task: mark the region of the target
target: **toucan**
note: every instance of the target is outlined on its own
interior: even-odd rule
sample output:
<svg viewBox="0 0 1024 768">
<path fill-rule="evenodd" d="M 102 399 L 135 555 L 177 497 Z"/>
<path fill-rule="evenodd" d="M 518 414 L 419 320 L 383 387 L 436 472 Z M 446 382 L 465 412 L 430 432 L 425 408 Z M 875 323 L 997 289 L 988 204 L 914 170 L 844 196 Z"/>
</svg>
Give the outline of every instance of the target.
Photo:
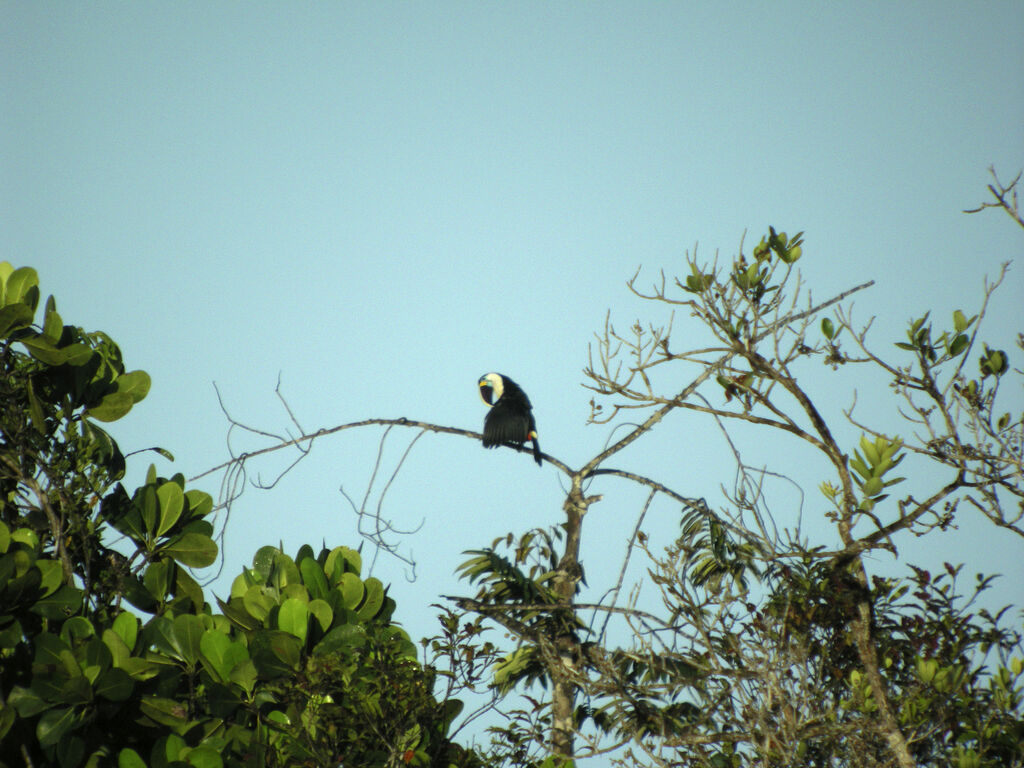
<svg viewBox="0 0 1024 768">
<path fill-rule="evenodd" d="M 493 448 L 503 445 L 511 445 L 519 448 L 527 441 L 532 441 L 534 458 L 538 465 L 542 465 L 542 458 L 531 404 L 525 392 L 510 378 L 501 374 L 491 372 L 480 377 L 478 384 L 481 397 L 490 408 L 484 421 L 483 444 L 484 448 Z"/>
</svg>

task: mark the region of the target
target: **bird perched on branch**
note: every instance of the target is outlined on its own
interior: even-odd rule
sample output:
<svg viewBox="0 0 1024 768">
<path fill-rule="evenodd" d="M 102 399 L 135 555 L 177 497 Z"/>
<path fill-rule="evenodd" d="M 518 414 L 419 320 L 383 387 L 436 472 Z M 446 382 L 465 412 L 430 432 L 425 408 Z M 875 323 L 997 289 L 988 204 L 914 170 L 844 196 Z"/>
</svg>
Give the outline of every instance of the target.
<svg viewBox="0 0 1024 768">
<path fill-rule="evenodd" d="M 480 377 L 478 384 L 481 396 L 490 409 L 485 418 L 483 437 L 483 447 L 490 448 L 506 445 L 521 448 L 526 441 L 532 441 L 534 458 L 538 465 L 543 465 L 531 403 L 523 390 L 507 376 L 491 372 Z"/>
</svg>

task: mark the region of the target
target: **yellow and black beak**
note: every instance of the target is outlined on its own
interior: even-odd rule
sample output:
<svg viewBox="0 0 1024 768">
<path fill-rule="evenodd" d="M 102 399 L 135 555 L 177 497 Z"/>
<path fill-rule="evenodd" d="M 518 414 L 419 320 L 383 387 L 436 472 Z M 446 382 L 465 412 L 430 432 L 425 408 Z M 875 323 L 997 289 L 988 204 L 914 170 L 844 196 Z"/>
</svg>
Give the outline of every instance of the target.
<svg viewBox="0 0 1024 768">
<path fill-rule="evenodd" d="M 489 405 L 493 405 L 493 386 L 485 379 L 481 379 L 478 383 L 480 390 L 480 394 L 483 400 Z"/>
</svg>

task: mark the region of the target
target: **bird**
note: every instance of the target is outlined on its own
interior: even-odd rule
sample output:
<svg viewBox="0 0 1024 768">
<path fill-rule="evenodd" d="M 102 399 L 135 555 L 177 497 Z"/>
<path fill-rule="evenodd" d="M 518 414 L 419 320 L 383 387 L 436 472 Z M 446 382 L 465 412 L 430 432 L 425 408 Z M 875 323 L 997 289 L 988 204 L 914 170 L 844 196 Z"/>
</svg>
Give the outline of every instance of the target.
<svg viewBox="0 0 1024 768">
<path fill-rule="evenodd" d="M 499 373 L 489 372 L 479 378 L 478 385 L 481 397 L 490 408 L 485 418 L 482 444 L 486 448 L 495 448 L 501 445 L 509 445 L 521 448 L 525 442 L 532 441 L 534 459 L 538 465 L 542 467 L 542 458 L 531 403 L 524 391 L 509 377 Z"/>
</svg>

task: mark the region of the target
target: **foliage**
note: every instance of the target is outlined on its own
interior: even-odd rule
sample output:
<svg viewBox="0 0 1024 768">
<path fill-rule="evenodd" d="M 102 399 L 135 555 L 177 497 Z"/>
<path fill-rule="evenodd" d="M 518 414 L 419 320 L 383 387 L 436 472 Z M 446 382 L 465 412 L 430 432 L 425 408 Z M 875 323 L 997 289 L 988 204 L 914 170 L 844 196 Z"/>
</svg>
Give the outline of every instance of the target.
<svg viewBox="0 0 1024 768">
<path fill-rule="evenodd" d="M 46 302 L 42 326 L 32 325 L 40 296 L 35 271 L 0 263 L 0 409 L 0 744 L 0 764 L 119 767 L 326 765 L 476 765 L 479 759 L 447 739 L 449 726 L 462 707 L 456 699 L 435 700 L 433 674 L 418 663 L 415 645 L 391 619 L 395 605 L 378 579 L 360 577 L 360 554 L 343 546 L 317 553 L 303 546 L 294 558 L 271 546 L 260 549 L 215 613 L 188 569 L 209 566 L 218 556 L 210 516 L 215 506 L 209 494 L 186 488 L 182 475 L 164 479 L 151 467 L 145 484 L 129 494 L 121 484 L 126 462 L 115 441 L 96 423 L 119 420 L 147 395 L 150 379 L 143 371 L 126 371 L 119 348 L 109 337 L 63 324 L 52 297 Z M 117 547 L 104 542 L 120 533 Z"/>
<path fill-rule="evenodd" d="M 493 685 L 502 692 L 540 688 L 551 691 L 498 735 L 567 756 L 611 752 L 622 765 L 765 766 L 1022 766 L 1024 758 L 1024 646 L 1007 608 L 992 614 L 977 602 L 994 580 L 981 575 L 966 596 L 958 582 L 961 568 L 948 564 L 937 576 L 904 561 L 904 579 L 868 573 L 866 554 L 897 550 L 893 539 L 966 524 L 971 510 L 1010 535 L 1022 536 L 1024 418 L 1005 406 L 1005 380 L 1015 373 L 1009 353 L 984 343 L 979 334 L 990 296 L 1002 279 L 986 285 L 983 303 L 974 315 L 958 309 L 945 324 L 925 313 L 909 320 L 905 340 L 894 341 L 897 358 L 874 350 L 841 301 L 864 285 L 822 304 L 801 306 L 802 285 L 794 265 L 804 254 L 804 239 L 771 229 L 754 248 L 724 266 L 688 258 L 686 277 L 662 281 L 647 293 L 629 285 L 642 299 L 690 312 L 708 335 L 692 352 L 677 349 L 670 329 L 635 324 L 623 335 L 609 322 L 586 371 L 593 392 L 592 422 L 607 423 L 629 413 L 628 433 L 578 469 L 556 464 L 569 479 L 564 526 L 503 540 L 514 556 L 490 549 L 472 552 L 461 573 L 481 587 L 474 598 L 457 598 L 458 606 L 495 622 L 514 635 L 515 646 L 493 666 Z M 649 578 L 661 592 L 660 611 L 638 603 L 637 591 L 620 607 L 621 573 L 609 603 L 586 604 L 578 599 L 582 573 L 578 547 L 588 508 L 603 498 L 582 493 L 601 476 L 624 478 L 649 490 L 631 544 L 649 557 Z M 737 482 L 720 509 L 642 475 L 604 466 L 619 450 L 645 435 L 675 408 L 703 414 L 721 429 L 736 457 Z M 743 445 L 731 426 L 742 423 L 762 431 L 761 440 L 794 440 L 809 447 L 821 463 L 822 520 L 833 524 L 838 548 L 808 541 L 804 529 L 777 527 L 765 481 L 788 470 L 749 467 L 743 458 Z M 841 375 L 852 366 L 867 366 L 886 375 L 906 424 L 846 411 L 847 422 L 861 433 L 854 445 L 845 445 L 829 408 L 843 379 L 822 395 L 802 384 L 815 360 Z M 679 536 L 661 551 L 651 545 L 641 525 L 655 496 L 665 496 L 682 506 Z M 558 723 L 567 701 L 573 706 L 570 727 Z M 892 497 L 908 478 L 913 479 L 914 493 Z"/>
</svg>

